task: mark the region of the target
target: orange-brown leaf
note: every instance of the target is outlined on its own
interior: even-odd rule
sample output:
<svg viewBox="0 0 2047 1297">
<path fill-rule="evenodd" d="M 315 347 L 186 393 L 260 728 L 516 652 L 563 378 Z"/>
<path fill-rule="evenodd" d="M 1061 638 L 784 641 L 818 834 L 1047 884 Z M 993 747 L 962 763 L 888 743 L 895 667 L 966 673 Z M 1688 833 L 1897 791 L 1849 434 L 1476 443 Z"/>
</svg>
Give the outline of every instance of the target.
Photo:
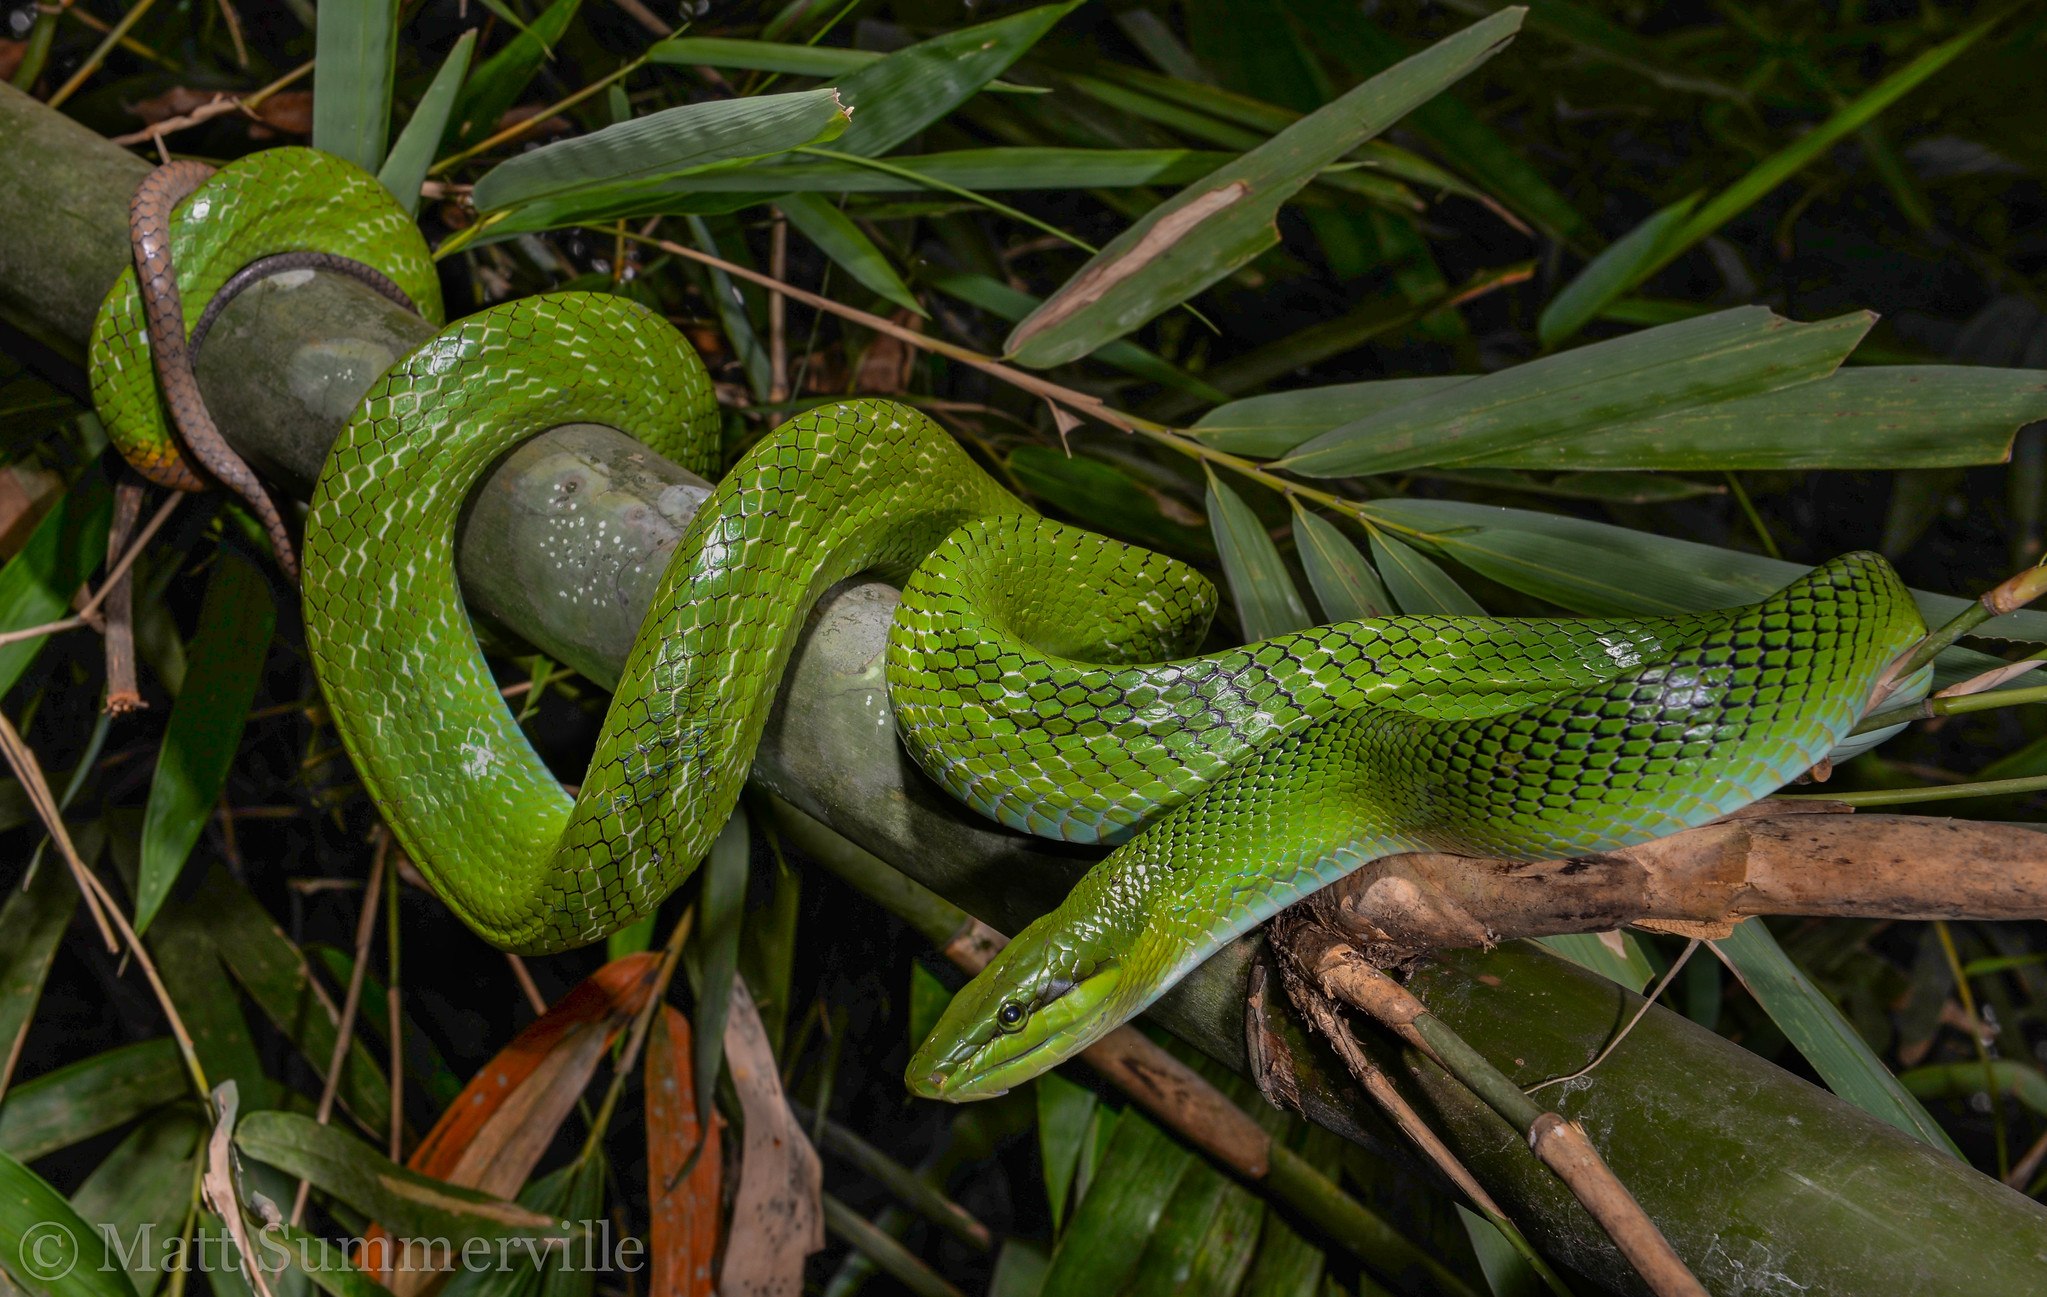
<svg viewBox="0 0 2047 1297">
<path fill-rule="evenodd" d="M 688 1021 L 674 1008 L 664 1008 L 648 1046 L 645 1077 L 645 1097 L 650 1189 L 650 1297 L 712 1297 L 713 1261 L 718 1243 L 721 1201 L 720 1119 L 714 1112 L 700 1152 L 693 1079 L 692 1035 Z M 697 1160 L 686 1176 L 678 1177 L 693 1155 Z"/>
</svg>

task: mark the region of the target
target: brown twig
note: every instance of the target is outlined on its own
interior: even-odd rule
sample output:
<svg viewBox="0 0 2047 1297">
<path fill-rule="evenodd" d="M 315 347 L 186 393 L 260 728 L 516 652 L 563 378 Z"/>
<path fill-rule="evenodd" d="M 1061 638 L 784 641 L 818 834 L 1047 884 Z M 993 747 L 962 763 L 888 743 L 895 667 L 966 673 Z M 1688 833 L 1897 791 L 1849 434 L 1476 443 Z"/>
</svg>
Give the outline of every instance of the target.
<svg viewBox="0 0 2047 1297">
<path fill-rule="evenodd" d="M 131 567 L 105 583 L 108 590 L 104 644 L 107 680 L 104 710 L 110 715 L 124 715 L 145 707 L 137 680 L 133 626 L 133 575 Z M 137 526 L 148 483 L 131 469 L 124 467 L 115 489 L 113 517 L 108 532 L 106 561 L 111 572 L 125 554 L 130 535 Z"/>
<path fill-rule="evenodd" d="M 329 1122 L 338 1091 L 340 1076 L 348 1054 L 367 970 L 369 946 L 374 934 L 380 896 L 387 872 L 390 840 L 387 833 L 380 831 L 376 835 L 376 848 L 355 932 L 353 965 L 336 1029 L 335 1045 L 331 1052 L 316 1113 L 316 1121 L 323 1126 Z M 300 1223 L 309 1192 L 309 1181 L 300 1179 L 289 1222 L 295 1227 Z M 393 1051 L 400 1043 L 393 1037 Z"/>
</svg>

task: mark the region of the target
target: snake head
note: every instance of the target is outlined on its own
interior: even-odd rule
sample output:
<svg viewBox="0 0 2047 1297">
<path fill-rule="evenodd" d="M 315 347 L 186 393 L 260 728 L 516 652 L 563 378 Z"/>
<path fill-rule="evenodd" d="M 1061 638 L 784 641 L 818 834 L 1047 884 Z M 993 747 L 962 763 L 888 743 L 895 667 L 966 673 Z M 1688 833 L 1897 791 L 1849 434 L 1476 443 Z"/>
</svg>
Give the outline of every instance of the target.
<svg viewBox="0 0 2047 1297">
<path fill-rule="evenodd" d="M 1035 941 L 1029 927 L 955 997 L 907 1068 L 907 1088 L 919 1096 L 956 1102 L 996 1097 L 1048 1070 L 1100 1038 L 1122 1021 L 1110 1005 L 1123 974 L 1116 961 L 1079 954 L 1064 944 Z"/>
</svg>

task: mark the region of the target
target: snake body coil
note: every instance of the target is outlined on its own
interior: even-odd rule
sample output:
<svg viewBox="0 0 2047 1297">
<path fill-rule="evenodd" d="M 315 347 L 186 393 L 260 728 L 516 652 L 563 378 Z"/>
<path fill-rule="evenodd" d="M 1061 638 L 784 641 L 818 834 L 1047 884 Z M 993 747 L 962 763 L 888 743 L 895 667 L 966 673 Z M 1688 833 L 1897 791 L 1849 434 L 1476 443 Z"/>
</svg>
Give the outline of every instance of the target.
<svg viewBox="0 0 2047 1297">
<path fill-rule="evenodd" d="M 399 839 L 453 909 L 495 945 L 539 952 L 590 942 L 646 913 L 687 876 L 733 809 L 804 615 L 827 586 L 865 572 L 905 585 L 888 650 L 888 685 L 904 740 L 929 774 L 975 808 L 1017 828 L 1070 840 L 1121 843 L 1054 912 L 1028 927 L 953 1003 L 910 1068 L 911 1088 L 948 1099 L 990 1095 L 1053 1065 L 1136 1013 L 1219 945 L 1295 899 L 1382 854 L 1421 847 L 1533 858 L 1610 849 L 1706 821 L 1768 792 L 1826 754 L 1853 724 L 1884 669 L 1921 629 L 1909 597 L 1881 558 L 1850 554 L 1747 608 L 1642 621 L 1394 617 L 1319 628 L 1200 656 L 1215 592 L 1185 565 L 1036 517 L 918 412 L 890 402 L 850 401 L 797 416 L 763 440 L 728 473 L 685 530 L 627 662 L 588 773 L 572 800 L 535 755 L 496 691 L 463 611 L 453 563 L 457 516 L 477 477 L 520 440 L 565 422 L 611 423 L 692 468 L 711 467 L 717 416 L 704 367 L 666 322 L 622 298 L 565 292 L 494 307 L 448 328 L 375 382 L 333 448 L 315 493 L 305 542 L 305 616 L 312 655 L 348 751 Z M 172 240 L 187 320 L 245 262 L 292 245 L 345 244 L 434 313 L 433 271 L 409 224 L 360 172 L 303 150 L 275 150 L 230 166 L 188 198 Z M 102 408 L 139 460 L 165 455 L 131 288 L 116 286 L 95 349 Z M 330 198 L 338 185 L 376 215 L 277 236 L 272 212 Z"/>
</svg>

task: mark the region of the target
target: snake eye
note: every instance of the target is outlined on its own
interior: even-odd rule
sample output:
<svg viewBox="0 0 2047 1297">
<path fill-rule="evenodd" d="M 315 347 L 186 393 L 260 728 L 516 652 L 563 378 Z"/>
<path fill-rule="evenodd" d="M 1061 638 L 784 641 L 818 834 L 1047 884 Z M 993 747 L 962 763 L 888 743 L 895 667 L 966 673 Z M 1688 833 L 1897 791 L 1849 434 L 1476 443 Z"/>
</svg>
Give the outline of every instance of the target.
<svg viewBox="0 0 2047 1297">
<path fill-rule="evenodd" d="M 1026 1016 L 1026 1008 L 1021 1004 L 1014 1001 L 1005 1002 L 999 1007 L 995 1016 L 998 1024 L 1004 1031 L 1014 1031 L 1021 1026 Z"/>
</svg>

